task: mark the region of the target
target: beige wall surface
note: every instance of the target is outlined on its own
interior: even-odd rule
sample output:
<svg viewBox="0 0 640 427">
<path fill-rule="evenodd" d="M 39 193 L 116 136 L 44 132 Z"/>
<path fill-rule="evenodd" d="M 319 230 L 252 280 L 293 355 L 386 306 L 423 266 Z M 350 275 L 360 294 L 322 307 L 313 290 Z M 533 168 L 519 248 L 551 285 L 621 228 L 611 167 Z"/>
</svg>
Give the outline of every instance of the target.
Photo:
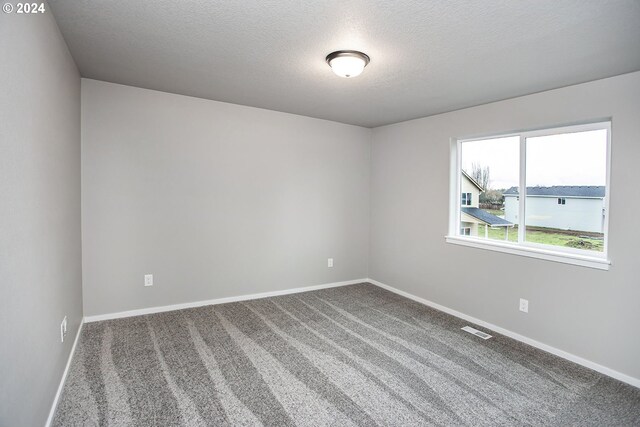
<svg viewBox="0 0 640 427">
<path fill-rule="evenodd" d="M 80 76 L 52 16 L 48 13 L 25 15 L 0 13 L 0 80 L 2 87 L 0 102 L 0 334 L 0 426 L 41 426 L 45 423 L 82 317 L 80 210 Z M 63 344 L 60 340 L 60 325 L 65 315 L 68 319 L 67 336 Z"/>
<path fill-rule="evenodd" d="M 371 193 L 372 197 L 370 277 L 397 288 L 600 364 L 636 378 L 640 378 L 640 344 L 637 328 L 640 323 L 640 282 L 637 270 L 640 229 L 634 226 L 640 203 L 637 190 L 637 175 L 640 158 L 640 72 L 373 129 Z M 609 253 L 612 263 L 610 272 L 444 243 L 448 228 L 449 172 L 450 139 L 485 135 L 607 119 L 612 118 L 612 145 Z M 528 315 L 518 310 L 519 297 L 528 299 L 530 306 Z M 458 268 L 463 260 L 466 268 Z"/>
<path fill-rule="evenodd" d="M 84 307 L 87 316 L 120 311 L 281 290 L 366 277 L 368 270 L 370 129 L 294 115 L 83 79 L 82 86 L 82 195 Z M 143 287 L 143 275 L 154 274 L 154 286 Z M 327 258 L 334 258 L 334 268 L 327 268 Z"/>
</svg>

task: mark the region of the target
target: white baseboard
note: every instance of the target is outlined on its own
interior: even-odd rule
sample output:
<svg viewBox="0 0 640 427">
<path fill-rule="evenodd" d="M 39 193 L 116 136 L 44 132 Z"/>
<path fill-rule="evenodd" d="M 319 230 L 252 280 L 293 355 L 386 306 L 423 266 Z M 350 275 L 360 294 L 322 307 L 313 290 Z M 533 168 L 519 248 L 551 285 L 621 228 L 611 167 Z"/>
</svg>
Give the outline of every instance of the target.
<svg viewBox="0 0 640 427">
<path fill-rule="evenodd" d="M 85 323 L 143 315 L 204 306 L 258 299 L 276 296 L 292 294 L 316 290 L 355 284 L 369 281 L 369 279 L 363 278 L 360 279 L 309 286 L 276 291 L 221 298 L 169 305 L 145 308 L 120 312 L 89 316 L 84 317 Z"/>
<path fill-rule="evenodd" d="M 375 285 L 425 305 L 483 327 L 493 331 L 560 357 L 588 368 L 636 387 L 640 388 L 640 379 L 632 377 L 591 361 L 519 334 L 476 318 L 436 303 L 416 296 L 380 282 L 369 278 L 367 281 Z"/>
<path fill-rule="evenodd" d="M 50 412 L 46 422 L 45 427 L 49 427 L 53 420 L 59 399 L 63 389 L 68 373 L 75 351 L 81 332 L 84 322 L 82 318 L 72 346 L 61 380 L 54 398 Z"/>
</svg>

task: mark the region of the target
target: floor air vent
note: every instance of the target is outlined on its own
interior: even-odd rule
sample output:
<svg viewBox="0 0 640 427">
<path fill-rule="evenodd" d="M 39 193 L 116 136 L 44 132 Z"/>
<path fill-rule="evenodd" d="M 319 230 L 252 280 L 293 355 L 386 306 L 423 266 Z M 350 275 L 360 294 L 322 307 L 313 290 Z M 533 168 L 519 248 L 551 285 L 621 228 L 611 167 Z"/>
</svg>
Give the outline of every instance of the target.
<svg viewBox="0 0 640 427">
<path fill-rule="evenodd" d="M 460 328 L 463 330 L 479 337 L 486 340 L 492 337 L 492 336 L 469 326 L 464 326 L 466 327 Z"/>
</svg>

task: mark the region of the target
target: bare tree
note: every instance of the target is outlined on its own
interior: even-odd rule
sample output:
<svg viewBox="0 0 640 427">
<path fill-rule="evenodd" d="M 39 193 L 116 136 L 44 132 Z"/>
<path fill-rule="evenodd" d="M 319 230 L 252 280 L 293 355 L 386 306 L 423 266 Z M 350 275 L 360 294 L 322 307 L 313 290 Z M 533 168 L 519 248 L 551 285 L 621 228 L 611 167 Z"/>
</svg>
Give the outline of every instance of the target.
<svg viewBox="0 0 640 427">
<path fill-rule="evenodd" d="M 485 192 L 489 190 L 490 178 L 490 170 L 489 166 L 484 166 L 484 167 L 479 164 L 473 163 L 472 168 L 471 177 L 477 182 L 481 185 Z"/>
</svg>

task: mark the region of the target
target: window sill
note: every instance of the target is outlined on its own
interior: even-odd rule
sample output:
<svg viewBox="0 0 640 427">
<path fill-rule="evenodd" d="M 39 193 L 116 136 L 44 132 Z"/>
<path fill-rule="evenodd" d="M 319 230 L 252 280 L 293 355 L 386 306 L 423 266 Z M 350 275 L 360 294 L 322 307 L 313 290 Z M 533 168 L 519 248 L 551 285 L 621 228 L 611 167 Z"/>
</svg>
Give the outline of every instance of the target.
<svg viewBox="0 0 640 427">
<path fill-rule="evenodd" d="M 448 243 L 495 251 L 521 256 L 547 260 L 562 263 L 575 265 L 604 270 L 609 270 L 611 261 L 604 258 L 555 251 L 530 247 L 520 246 L 512 244 L 490 241 L 481 240 L 473 237 L 450 236 L 446 236 L 444 240 Z"/>
</svg>

